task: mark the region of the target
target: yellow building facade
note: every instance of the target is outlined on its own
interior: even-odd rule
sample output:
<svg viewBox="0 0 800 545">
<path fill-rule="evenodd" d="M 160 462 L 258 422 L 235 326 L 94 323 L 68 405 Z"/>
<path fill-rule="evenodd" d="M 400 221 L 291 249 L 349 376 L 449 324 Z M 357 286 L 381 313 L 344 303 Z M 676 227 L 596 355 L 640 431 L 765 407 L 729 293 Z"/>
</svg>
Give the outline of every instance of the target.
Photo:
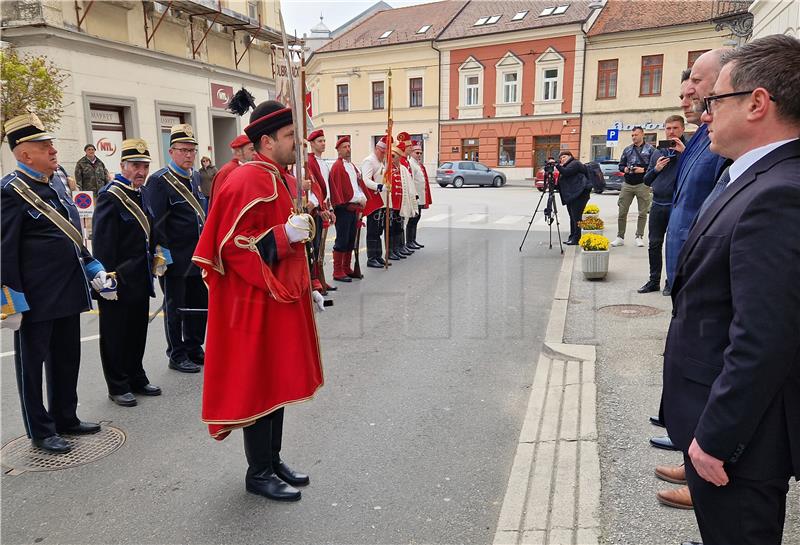
<svg viewBox="0 0 800 545">
<path fill-rule="evenodd" d="M 716 31 L 712 23 L 698 23 L 652 29 L 646 29 L 589 36 L 586 51 L 580 155 L 582 161 L 609 159 L 618 159 L 623 149 L 631 143 L 631 131 L 634 126 L 643 126 L 647 141 L 654 143 L 665 138 L 664 121 L 670 115 L 682 115 L 679 96 L 681 72 L 690 66 L 698 55 L 705 51 L 722 47 L 729 38 L 727 34 Z M 609 129 L 618 129 L 620 143 L 615 147 L 606 147 L 606 134 Z M 686 131 L 692 133 L 697 127 L 687 123 Z"/>
<path fill-rule="evenodd" d="M 426 166 L 435 169 L 438 140 L 438 108 L 439 100 L 438 53 L 431 48 L 430 42 L 395 45 L 385 47 L 314 54 L 307 66 L 307 82 L 312 98 L 312 121 L 315 127 L 324 129 L 328 144 L 325 157 L 337 157 L 334 145 L 339 136 L 347 135 L 351 137 L 353 161 L 357 164 L 373 150 L 375 141 L 385 134 L 387 128 L 389 91 L 389 70 L 391 69 L 392 116 L 394 124 L 393 135 L 403 130 L 422 141 Z"/>
</svg>

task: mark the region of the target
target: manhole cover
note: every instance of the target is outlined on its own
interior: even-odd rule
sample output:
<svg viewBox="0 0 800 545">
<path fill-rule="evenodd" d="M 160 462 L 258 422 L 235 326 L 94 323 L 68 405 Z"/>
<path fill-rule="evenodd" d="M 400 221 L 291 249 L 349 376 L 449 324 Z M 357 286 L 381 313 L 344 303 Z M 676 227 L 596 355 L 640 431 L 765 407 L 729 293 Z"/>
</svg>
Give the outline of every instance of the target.
<svg viewBox="0 0 800 545">
<path fill-rule="evenodd" d="M 64 454 L 53 454 L 33 446 L 29 438 L 24 436 L 7 443 L 0 451 L 3 466 L 6 472 L 16 474 L 28 471 L 53 471 L 86 464 L 107 456 L 124 444 L 126 437 L 122 430 L 105 424 L 99 433 L 88 435 L 62 435 L 72 446 L 71 452 Z"/>
<path fill-rule="evenodd" d="M 663 310 L 651 306 L 632 304 L 625 304 L 621 305 L 612 305 L 600 307 L 599 311 L 617 316 L 632 318 L 645 317 L 654 316 L 663 313 Z"/>
</svg>

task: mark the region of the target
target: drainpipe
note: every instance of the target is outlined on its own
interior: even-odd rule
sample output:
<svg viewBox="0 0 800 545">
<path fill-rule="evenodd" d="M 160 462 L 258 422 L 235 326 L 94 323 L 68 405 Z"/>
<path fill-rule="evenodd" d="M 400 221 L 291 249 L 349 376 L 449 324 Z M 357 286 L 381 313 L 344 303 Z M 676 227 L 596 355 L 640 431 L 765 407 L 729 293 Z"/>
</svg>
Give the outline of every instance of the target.
<svg viewBox="0 0 800 545">
<path fill-rule="evenodd" d="M 438 83 L 437 119 L 437 139 L 436 162 L 436 168 L 440 163 L 440 155 L 439 151 L 441 146 L 441 100 L 442 84 L 441 79 L 442 71 L 441 60 L 442 54 L 440 49 L 435 46 L 435 39 L 431 41 L 431 46 L 438 54 L 438 62 L 437 64 L 439 68 Z"/>
<path fill-rule="evenodd" d="M 581 29 L 584 41 L 583 54 L 582 81 L 581 82 L 582 91 L 581 98 L 581 107 L 579 117 L 579 125 L 580 137 L 578 143 L 578 158 L 580 161 L 581 148 L 581 144 L 583 136 L 583 126 L 584 104 L 586 90 L 585 83 L 586 60 L 587 42 L 587 33 L 582 24 Z M 589 160 L 591 160 L 590 156 Z"/>
</svg>

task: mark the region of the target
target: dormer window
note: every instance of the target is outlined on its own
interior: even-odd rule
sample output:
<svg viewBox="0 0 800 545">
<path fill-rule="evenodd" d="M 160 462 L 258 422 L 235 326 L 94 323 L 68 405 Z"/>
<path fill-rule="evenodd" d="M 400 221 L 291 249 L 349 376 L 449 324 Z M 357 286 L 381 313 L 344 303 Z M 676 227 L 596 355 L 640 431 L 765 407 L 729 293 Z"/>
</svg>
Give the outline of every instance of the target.
<svg viewBox="0 0 800 545">
<path fill-rule="evenodd" d="M 518 21 L 523 19 L 528 13 L 528 11 L 521 11 L 523 12 L 518 12 L 513 16 L 511 20 L 514 21 Z"/>
<path fill-rule="evenodd" d="M 393 32 L 393 30 L 389 30 L 380 35 L 379 39 L 384 39 L 389 37 Z"/>
<path fill-rule="evenodd" d="M 425 25 L 421 27 L 420 27 L 416 33 L 417 34 L 423 34 L 427 32 L 431 27 L 431 25 Z"/>
</svg>

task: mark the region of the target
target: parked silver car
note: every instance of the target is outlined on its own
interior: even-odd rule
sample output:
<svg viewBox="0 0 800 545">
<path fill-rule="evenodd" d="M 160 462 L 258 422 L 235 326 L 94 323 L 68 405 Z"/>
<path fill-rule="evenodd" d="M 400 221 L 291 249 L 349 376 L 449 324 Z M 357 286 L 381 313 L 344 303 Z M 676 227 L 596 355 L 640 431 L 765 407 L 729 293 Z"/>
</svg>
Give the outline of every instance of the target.
<svg viewBox="0 0 800 545">
<path fill-rule="evenodd" d="M 603 160 L 598 162 L 603 173 L 605 181 L 605 190 L 612 190 L 621 191 L 622 183 L 624 180 L 624 174 L 619 169 L 619 160 Z"/>
<path fill-rule="evenodd" d="M 436 172 L 436 180 L 440 187 L 445 187 L 451 184 L 456 188 L 460 188 L 466 185 L 474 185 L 500 187 L 506 184 L 506 176 L 501 172 L 489 168 L 479 162 L 471 161 L 456 161 L 454 162 L 446 162 L 439 166 Z"/>
</svg>

